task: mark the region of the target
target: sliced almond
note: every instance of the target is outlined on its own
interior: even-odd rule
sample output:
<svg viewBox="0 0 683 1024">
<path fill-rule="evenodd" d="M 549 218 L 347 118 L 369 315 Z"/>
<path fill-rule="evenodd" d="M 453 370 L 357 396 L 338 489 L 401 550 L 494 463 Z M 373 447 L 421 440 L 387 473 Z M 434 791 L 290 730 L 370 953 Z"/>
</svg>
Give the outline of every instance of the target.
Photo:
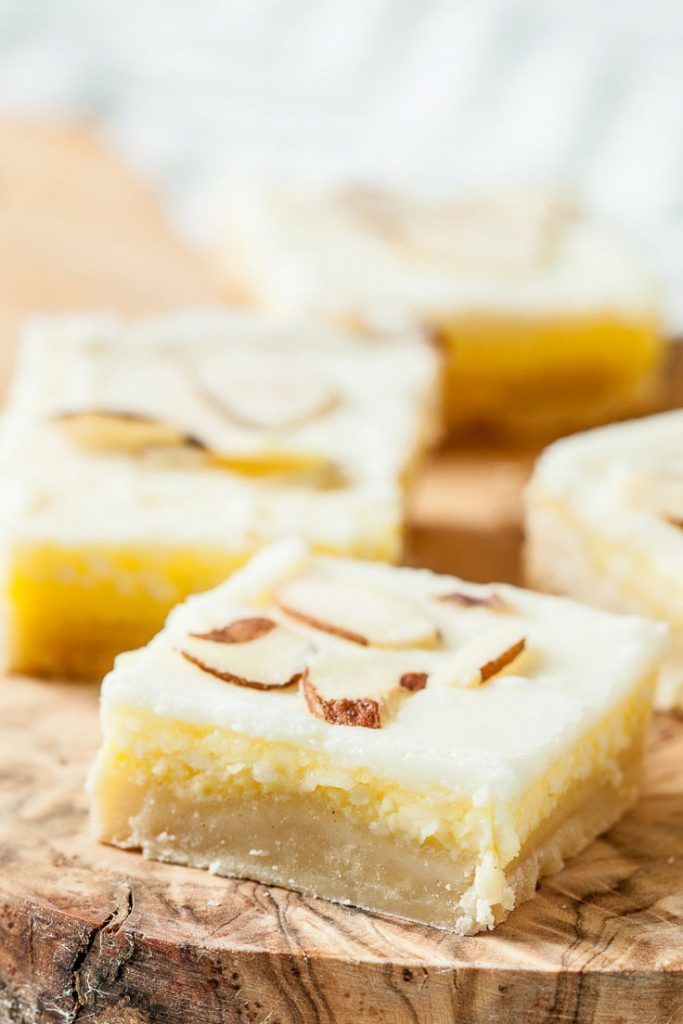
<svg viewBox="0 0 683 1024">
<path fill-rule="evenodd" d="M 244 476 L 262 477 L 269 476 L 280 476 L 321 487 L 330 487 L 341 486 L 344 482 L 343 474 L 337 465 L 327 457 L 313 452 L 299 452 L 291 450 L 261 447 L 247 452 L 241 452 L 215 449 L 210 452 L 210 460 L 216 467 L 229 469 Z"/>
<path fill-rule="evenodd" d="M 409 672 L 403 674 L 400 678 L 399 683 L 400 687 L 410 692 L 418 692 L 426 687 L 428 680 L 428 674 L 423 672 Z"/>
<path fill-rule="evenodd" d="M 239 374 L 217 379 L 203 376 L 201 383 L 203 391 L 210 399 L 214 407 L 237 426 L 252 430 L 263 431 L 295 430 L 329 414 L 339 403 L 339 395 L 330 385 L 307 372 L 305 367 L 291 367 L 281 364 L 263 372 L 251 375 Z"/>
<path fill-rule="evenodd" d="M 447 670 L 449 680 L 455 685 L 466 687 L 476 687 L 491 679 L 513 663 L 526 648 L 526 640 L 524 636 L 510 630 L 490 630 L 470 641 L 456 654 Z"/>
<path fill-rule="evenodd" d="M 365 697 L 325 697 L 311 680 L 306 671 L 301 678 L 301 689 L 307 708 L 313 716 L 331 724 L 362 727 L 376 729 L 381 728 L 380 704 L 377 699 Z"/>
<path fill-rule="evenodd" d="M 532 267 L 541 266 L 552 256 L 566 225 L 576 214 L 573 205 L 565 196 L 538 189 L 518 189 L 487 196 L 474 196 L 449 202 L 409 198 L 366 189 L 353 189 L 341 193 L 338 200 L 342 212 L 350 215 L 383 241 L 400 247 L 415 258 L 472 271 L 492 271 L 506 274 L 524 272 Z"/>
<path fill-rule="evenodd" d="M 387 648 L 432 647 L 439 639 L 436 625 L 417 604 L 401 596 L 340 581 L 302 577 L 288 582 L 278 590 L 276 598 L 281 608 L 290 616 L 316 629 L 327 632 L 359 645 Z"/>
<path fill-rule="evenodd" d="M 328 648 L 313 655 L 301 680 L 300 688 L 308 710 L 316 717 L 333 724 L 361 726 L 367 728 L 379 728 L 392 707 L 408 696 L 399 687 L 400 672 L 397 668 L 396 656 L 386 653 Z"/>
<path fill-rule="evenodd" d="M 225 626 L 212 629 L 204 633 L 189 633 L 192 637 L 219 643 L 229 644 L 250 642 L 266 634 L 276 627 L 276 623 L 271 619 L 263 617 L 251 617 L 236 620 Z"/>
<path fill-rule="evenodd" d="M 540 191 L 516 190 L 492 196 L 472 197 L 445 205 L 440 203 L 424 204 L 406 211 L 404 225 L 406 247 L 427 258 L 474 271 L 488 271 L 507 275 L 526 272 L 531 268 L 543 266 L 552 256 L 567 224 L 575 212 L 565 197 Z"/>
<path fill-rule="evenodd" d="M 521 637 L 509 646 L 495 655 L 481 666 L 479 670 L 481 682 L 484 682 L 496 675 L 509 665 L 525 650 L 526 644 L 526 639 Z"/>
<path fill-rule="evenodd" d="M 169 423 L 139 413 L 116 410 L 102 410 L 92 409 L 58 414 L 53 419 L 75 443 L 85 448 L 100 451 L 120 452 L 134 454 L 151 448 L 168 447 L 180 447 L 204 450 L 206 446 L 201 440 Z"/>
<path fill-rule="evenodd" d="M 446 594 L 439 595 L 437 599 L 444 602 L 452 603 L 464 608 L 473 608 L 475 607 L 486 608 L 493 610 L 504 610 L 508 605 L 499 593 L 491 592 L 484 594 L 475 594 L 459 592 L 450 592 Z"/>
<path fill-rule="evenodd" d="M 313 648 L 305 638 L 268 618 L 256 616 L 242 618 L 204 633 L 188 633 L 179 652 L 185 659 L 202 670 L 224 681 L 261 690 L 281 688 L 296 683 L 302 674 Z"/>
</svg>

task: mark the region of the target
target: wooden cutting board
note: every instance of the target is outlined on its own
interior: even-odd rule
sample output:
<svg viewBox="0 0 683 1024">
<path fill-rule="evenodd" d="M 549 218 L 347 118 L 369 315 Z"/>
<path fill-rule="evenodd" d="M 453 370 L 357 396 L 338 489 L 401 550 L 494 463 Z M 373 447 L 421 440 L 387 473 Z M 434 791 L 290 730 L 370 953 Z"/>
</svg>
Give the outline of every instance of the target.
<svg viewBox="0 0 683 1024">
<path fill-rule="evenodd" d="M 540 888 L 536 898 L 519 909 L 494 933 L 465 939 L 251 883 L 218 879 L 203 872 L 146 862 L 137 855 L 96 845 L 88 838 L 85 774 L 97 744 L 96 688 L 21 679 L 0 680 L 0 1024 L 95 1022 L 99 1024 L 361 1024 L 491 1024 L 561 1022 L 613 1024 L 683 1021 L 683 723 L 661 715 L 653 727 L 644 792 L 638 806 L 617 827 Z M 28 311 L 111 307 L 137 314 L 221 297 L 207 269 L 168 230 L 149 192 L 137 183 L 83 130 L 72 126 L 0 125 L 0 331 L 2 379 L 6 378 L 17 324 Z M 469 451 L 440 456 L 428 467 L 417 491 L 408 542 L 411 561 L 477 578 L 519 579 L 520 491 L 532 461 L 531 456 Z"/>
</svg>

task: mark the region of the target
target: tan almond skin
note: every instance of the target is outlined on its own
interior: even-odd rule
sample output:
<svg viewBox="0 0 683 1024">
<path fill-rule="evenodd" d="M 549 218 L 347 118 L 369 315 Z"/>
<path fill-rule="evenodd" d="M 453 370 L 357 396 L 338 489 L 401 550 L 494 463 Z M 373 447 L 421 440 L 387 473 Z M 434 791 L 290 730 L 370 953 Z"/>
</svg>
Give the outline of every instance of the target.
<svg viewBox="0 0 683 1024">
<path fill-rule="evenodd" d="M 458 605 L 464 608 L 477 607 L 481 607 L 490 608 L 496 610 L 501 610 L 507 607 L 506 603 L 501 596 L 496 593 L 488 594 L 484 596 L 479 596 L 456 592 L 451 593 L 439 596 L 438 600 L 445 602 L 450 602 Z"/>
<path fill-rule="evenodd" d="M 294 674 L 290 679 L 282 683 L 269 684 L 254 680 L 249 680 L 231 673 L 218 670 L 185 651 L 181 650 L 179 652 L 183 658 L 200 669 L 222 680 L 239 686 L 260 690 L 278 690 L 292 685 L 298 682 L 303 674 L 299 673 Z"/>
<path fill-rule="evenodd" d="M 348 641 L 364 646 L 369 646 L 369 640 L 365 637 L 352 631 L 334 625 L 312 616 L 310 616 L 288 606 L 284 602 L 279 601 L 280 606 L 283 611 L 292 618 L 300 621 L 314 628 L 337 636 Z"/>
<path fill-rule="evenodd" d="M 335 699 L 326 699 L 322 697 L 310 679 L 309 673 L 305 671 L 301 676 L 300 681 L 301 690 L 308 710 L 314 716 L 330 724 L 353 726 L 376 729 L 381 728 L 381 723 L 379 703 L 375 700 L 370 698 L 351 699 L 347 698 Z"/>
<path fill-rule="evenodd" d="M 494 676 L 515 659 L 526 647 L 526 639 L 522 637 L 519 641 L 504 651 L 497 657 L 484 664 L 480 669 L 481 683 L 485 682 Z"/>
<path fill-rule="evenodd" d="M 201 392 L 204 397 L 208 397 L 214 407 L 235 424 L 249 429 L 271 433 L 283 430 L 294 430 L 329 413 L 338 405 L 340 400 L 338 395 L 331 393 L 327 399 L 309 411 L 300 415 L 289 418 L 275 425 L 264 423 L 254 418 L 246 416 L 231 406 L 229 399 L 219 397 L 200 385 Z"/>
<path fill-rule="evenodd" d="M 195 638 L 224 644 L 243 643 L 256 639 L 270 632 L 277 625 L 273 620 L 265 617 L 253 617 L 236 620 L 223 627 L 216 628 L 204 633 L 190 633 L 189 635 Z"/>
<path fill-rule="evenodd" d="M 426 687 L 428 679 L 427 673 L 421 672 L 410 672 L 402 675 L 399 681 L 400 687 L 412 693 L 420 691 Z"/>
</svg>

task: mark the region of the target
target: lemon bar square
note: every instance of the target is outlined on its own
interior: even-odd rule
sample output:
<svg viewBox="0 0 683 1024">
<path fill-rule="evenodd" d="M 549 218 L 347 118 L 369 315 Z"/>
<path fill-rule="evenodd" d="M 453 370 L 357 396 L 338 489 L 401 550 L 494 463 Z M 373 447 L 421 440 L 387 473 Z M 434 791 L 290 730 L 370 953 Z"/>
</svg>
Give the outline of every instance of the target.
<svg viewBox="0 0 683 1024">
<path fill-rule="evenodd" d="M 163 631 L 144 649 L 119 656 L 101 694 L 102 745 L 90 777 L 93 834 L 103 842 L 141 850 L 144 856 L 250 879 L 467 934 L 490 928 L 533 893 L 537 882 L 613 824 L 634 799 L 655 677 L 667 629 L 643 619 L 611 614 L 505 585 L 475 585 L 430 572 L 314 554 L 305 542 L 284 540 L 262 551 L 227 582 L 173 610 Z"/>
<path fill-rule="evenodd" d="M 590 426 L 624 413 L 648 410 L 657 390 L 656 371 L 662 353 L 659 288 L 645 262 L 619 232 L 599 222 L 566 197 L 548 190 L 516 189 L 458 198 L 356 187 L 253 181 L 226 186 L 218 203 L 216 254 L 224 278 L 241 297 L 281 311 L 308 310 L 331 319 L 365 323 L 394 323 L 400 317 L 417 317 L 439 336 L 444 350 L 444 408 L 451 429 L 482 427 L 503 436 L 538 437 Z"/>
<path fill-rule="evenodd" d="M 127 324 L 110 317 L 70 317 L 35 321 L 24 340 L 3 434 L 1 455 L 3 568 L 6 615 L 6 659 L 11 670 L 48 676 L 101 679 L 117 652 L 144 644 L 162 626 L 168 610 L 192 592 L 208 589 L 226 577 L 264 543 L 298 532 L 321 550 L 393 561 L 400 554 L 404 496 L 411 472 L 431 439 L 437 418 L 437 355 L 419 334 L 405 332 L 361 344 L 351 332 L 278 323 L 262 315 L 198 311 Z"/>
<path fill-rule="evenodd" d="M 539 589 L 564 594 L 616 611 L 639 613 L 669 623 L 672 637 L 670 653 L 664 663 L 656 695 L 656 706 L 662 710 L 683 707 L 683 412 L 675 411 L 586 432 L 555 443 L 541 455 L 526 493 L 526 559 L 528 580 Z"/>
</svg>

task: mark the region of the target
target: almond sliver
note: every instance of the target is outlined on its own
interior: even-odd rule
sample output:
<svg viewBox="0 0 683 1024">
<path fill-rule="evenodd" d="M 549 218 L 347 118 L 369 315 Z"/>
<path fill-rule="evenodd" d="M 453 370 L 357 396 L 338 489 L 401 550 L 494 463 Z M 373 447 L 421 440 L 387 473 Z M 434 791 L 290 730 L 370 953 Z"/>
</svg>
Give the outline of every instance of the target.
<svg viewBox="0 0 683 1024">
<path fill-rule="evenodd" d="M 53 419 L 73 442 L 87 449 L 134 454 L 151 448 L 168 447 L 179 447 L 205 450 L 205 445 L 199 439 L 171 424 L 140 413 L 111 410 L 84 410 L 55 415 Z"/>
<path fill-rule="evenodd" d="M 354 725 L 370 728 L 381 728 L 383 716 L 394 701 L 401 699 L 400 672 L 394 656 L 375 652 L 345 651 L 327 649 L 318 652 L 311 660 L 301 680 L 301 690 L 307 707 L 311 714 L 331 724 Z"/>
<path fill-rule="evenodd" d="M 186 660 L 205 672 L 227 682 L 256 689 L 274 689 L 291 685 L 299 680 L 312 652 L 312 646 L 304 637 L 272 620 L 254 616 L 250 618 L 241 618 L 203 633 L 188 633 L 179 646 L 179 652 Z"/>
<path fill-rule="evenodd" d="M 482 594 L 478 594 L 453 591 L 438 596 L 437 600 L 463 608 L 487 608 L 493 610 L 502 610 L 508 607 L 501 595 L 493 591 Z"/>
<path fill-rule="evenodd" d="M 307 671 L 301 677 L 301 689 L 307 708 L 313 716 L 331 724 L 377 729 L 381 728 L 380 702 L 374 698 L 364 697 L 333 697 L 325 696 L 311 679 Z"/>
<path fill-rule="evenodd" d="M 267 374 L 239 374 L 217 380 L 203 374 L 201 388 L 210 399 L 215 409 L 236 426 L 249 430 L 262 431 L 285 431 L 298 429 L 330 413 L 339 402 L 339 397 L 334 389 L 325 382 L 306 374 L 305 367 L 293 368 L 278 364 Z"/>
<path fill-rule="evenodd" d="M 309 577 L 303 577 L 290 581 L 278 590 L 277 599 L 280 606 L 289 616 L 318 630 L 326 632 L 358 645 L 395 649 L 433 646 L 439 638 L 436 625 L 420 606 L 403 596 L 359 586 L 347 582 Z"/>
<path fill-rule="evenodd" d="M 519 631 L 494 629 L 487 631 L 467 642 L 456 652 L 445 673 L 451 685 L 466 687 L 476 687 L 490 680 L 514 663 L 526 648 L 526 639 Z"/>
</svg>

